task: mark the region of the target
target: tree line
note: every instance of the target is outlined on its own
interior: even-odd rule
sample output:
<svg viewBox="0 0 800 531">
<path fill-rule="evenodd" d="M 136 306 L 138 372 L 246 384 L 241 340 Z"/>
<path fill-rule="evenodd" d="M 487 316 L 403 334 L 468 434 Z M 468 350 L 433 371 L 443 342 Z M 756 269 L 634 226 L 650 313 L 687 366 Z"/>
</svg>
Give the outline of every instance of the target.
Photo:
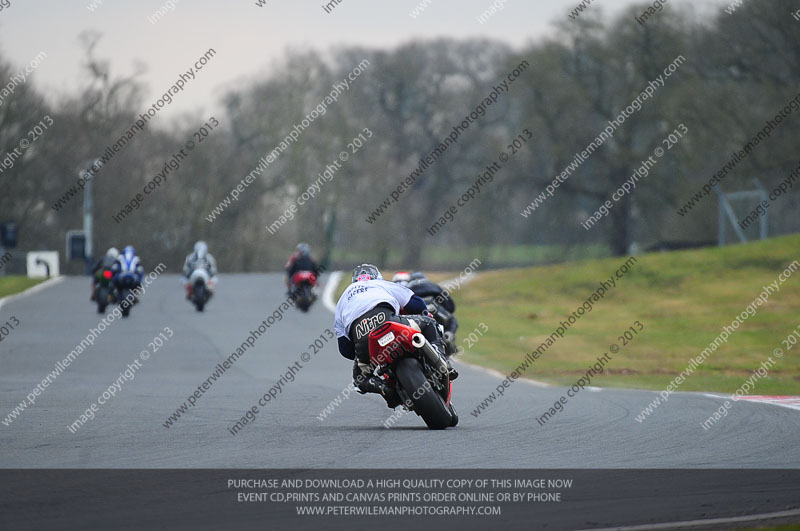
<svg viewBox="0 0 800 531">
<path fill-rule="evenodd" d="M 298 241 L 307 241 L 332 268 L 370 260 L 387 267 L 459 267 L 477 258 L 489 266 L 562 260 L 581 256 L 618 255 L 662 244 L 707 243 L 716 240 L 718 213 L 714 192 L 681 215 L 679 209 L 729 164 L 716 188 L 727 192 L 755 189 L 755 178 L 769 190 L 800 165 L 796 146 L 800 111 L 790 104 L 800 91 L 800 27 L 789 0 L 747 2 L 734 12 L 700 17 L 690 8 L 667 7 L 641 25 L 636 20 L 644 5 L 636 5 L 612 19 L 601 18 L 599 8 L 556 22 L 554 34 L 515 50 L 500 41 L 483 39 L 414 41 L 390 50 L 351 46 L 325 55 L 314 50 L 286 51 L 285 60 L 264 77 L 225 92 L 213 117 L 189 113 L 172 120 L 155 118 L 93 176 L 96 254 L 113 245 L 135 244 L 147 263 L 164 262 L 176 271 L 195 240 L 206 239 L 224 271 L 257 271 L 280 268 Z M 127 77 L 116 75 L 113 62 L 95 55 L 101 34 L 85 32 L 84 86 L 78 94 L 43 95 L 32 81 L 16 87 L 0 104 L 0 157 L 13 152 L 37 124 L 53 122 L 0 175 L 0 219 L 19 222 L 21 248 L 63 250 L 65 230 L 81 228 L 81 198 L 77 195 L 58 209 L 52 207 L 76 182 L 78 171 L 130 127 L 150 101 L 139 71 Z M 797 196 L 790 191 L 769 208 L 772 235 L 798 231 Z M 494 164 L 502 168 L 433 235 L 429 230 Z M 113 220 L 181 151 L 180 164 L 119 223 Z M 731 168 L 732 157 L 780 113 L 787 114 L 780 125 Z M 529 65 L 488 106 L 481 103 L 522 64 Z M 0 57 L 0 81 L 12 78 L 19 67 Z M 736 212 L 743 219 L 758 205 L 742 203 Z M 388 199 L 391 207 L 367 220 Z M 266 230 L 284 215 L 280 230 Z M 462 120 L 476 114 L 465 129 Z M 525 129 L 533 138 L 519 139 Z"/>
</svg>

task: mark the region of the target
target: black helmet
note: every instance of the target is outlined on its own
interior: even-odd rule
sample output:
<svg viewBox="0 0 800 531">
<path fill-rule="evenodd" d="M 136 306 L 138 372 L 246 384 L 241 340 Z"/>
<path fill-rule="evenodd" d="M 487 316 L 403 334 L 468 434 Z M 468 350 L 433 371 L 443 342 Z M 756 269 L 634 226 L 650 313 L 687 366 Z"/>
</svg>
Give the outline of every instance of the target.
<svg viewBox="0 0 800 531">
<path fill-rule="evenodd" d="M 353 269 L 352 283 L 368 280 L 384 280 L 378 268 L 371 264 L 361 264 Z"/>
</svg>

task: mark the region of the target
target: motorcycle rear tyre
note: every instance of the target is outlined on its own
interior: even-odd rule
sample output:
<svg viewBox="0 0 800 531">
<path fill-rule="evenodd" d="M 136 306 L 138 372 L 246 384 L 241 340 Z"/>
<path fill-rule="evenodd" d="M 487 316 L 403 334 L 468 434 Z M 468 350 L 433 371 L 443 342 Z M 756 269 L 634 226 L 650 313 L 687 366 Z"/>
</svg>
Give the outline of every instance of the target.
<svg viewBox="0 0 800 531">
<path fill-rule="evenodd" d="M 429 385 L 418 360 L 411 358 L 403 358 L 396 364 L 396 376 L 401 386 L 409 395 L 413 402 L 415 411 L 425 422 L 429 429 L 440 430 L 451 426 L 453 421 L 450 409 L 440 394 Z"/>
</svg>

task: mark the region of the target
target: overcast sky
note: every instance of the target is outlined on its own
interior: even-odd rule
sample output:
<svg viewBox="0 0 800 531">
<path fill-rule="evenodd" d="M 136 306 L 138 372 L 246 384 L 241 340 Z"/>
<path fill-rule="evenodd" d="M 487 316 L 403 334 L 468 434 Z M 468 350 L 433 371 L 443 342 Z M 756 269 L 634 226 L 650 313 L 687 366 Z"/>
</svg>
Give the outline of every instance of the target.
<svg viewBox="0 0 800 531">
<path fill-rule="evenodd" d="M 97 55 L 112 60 L 112 75 L 132 73 L 136 61 L 144 63 L 148 69 L 143 79 L 148 87 L 148 101 L 166 91 L 180 73 L 187 70 L 202 53 L 213 47 L 218 54 L 164 113 L 172 115 L 189 110 L 211 111 L 218 108 L 218 99 L 225 89 L 268 72 L 274 61 L 280 59 L 287 47 L 310 47 L 323 50 L 342 45 L 355 44 L 386 48 L 417 39 L 445 36 L 459 38 L 481 36 L 502 40 L 516 47 L 546 35 L 553 21 L 565 16 L 580 0 L 505 0 L 504 8 L 482 25 L 476 18 L 496 1 L 499 5 L 504 0 L 428 0 L 429 6 L 415 19 L 409 15 L 423 0 L 342 0 L 329 14 L 322 8 L 329 0 L 265 0 L 266 7 L 258 7 L 255 0 L 171 0 L 175 7 L 154 25 L 147 19 L 170 0 L 10 0 L 11 5 L 0 11 L 0 52 L 19 69 L 43 50 L 48 56 L 32 76 L 37 87 L 50 97 L 76 91 L 81 85 L 82 52 L 77 35 L 86 29 L 104 33 Z M 595 0 L 585 13 L 602 11 L 609 16 L 634 3 L 630 0 Z M 687 0 L 668 0 L 666 9 Z M 719 4 L 718 0 L 705 0 L 704 4 Z M 87 8 L 92 2 L 97 6 L 93 12 Z"/>
</svg>

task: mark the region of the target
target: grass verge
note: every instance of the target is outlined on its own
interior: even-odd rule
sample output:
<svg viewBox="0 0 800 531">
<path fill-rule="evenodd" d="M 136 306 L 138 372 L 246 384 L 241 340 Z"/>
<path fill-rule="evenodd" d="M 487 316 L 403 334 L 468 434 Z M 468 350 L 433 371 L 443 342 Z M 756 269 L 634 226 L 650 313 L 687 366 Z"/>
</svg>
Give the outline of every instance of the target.
<svg viewBox="0 0 800 531">
<path fill-rule="evenodd" d="M 611 359 L 604 374 L 594 378 L 591 385 L 661 390 L 722 332 L 787 266 L 800 257 L 800 236 L 794 235 L 754 243 L 689 251 L 640 255 L 628 274 L 586 313 L 525 372 L 525 377 L 561 385 L 572 385 L 613 343 L 622 344 L 618 337 L 637 320 L 646 328 Z M 460 345 L 466 348 L 466 337 L 483 322 L 490 330 L 465 352 L 463 360 L 509 373 L 546 338 L 628 259 L 618 257 L 542 267 L 485 272 L 454 294 L 458 307 Z M 750 317 L 678 388 L 683 391 L 700 390 L 733 393 L 771 356 L 777 361 L 765 379 L 758 380 L 750 394 L 800 394 L 800 345 L 788 351 L 782 343 L 800 324 L 800 269 Z M 781 359 L 773 357 L 776 347 L 786 351 Z"/>
<path fill-rule="evenodd" d="M 41 283 L 47 279 L 36 279 L 23 276 L 12 275 L 10 276 L 4 276 L 0 277 L 0 298 L 19 293 L 31 287 Z"/>
</svg>

